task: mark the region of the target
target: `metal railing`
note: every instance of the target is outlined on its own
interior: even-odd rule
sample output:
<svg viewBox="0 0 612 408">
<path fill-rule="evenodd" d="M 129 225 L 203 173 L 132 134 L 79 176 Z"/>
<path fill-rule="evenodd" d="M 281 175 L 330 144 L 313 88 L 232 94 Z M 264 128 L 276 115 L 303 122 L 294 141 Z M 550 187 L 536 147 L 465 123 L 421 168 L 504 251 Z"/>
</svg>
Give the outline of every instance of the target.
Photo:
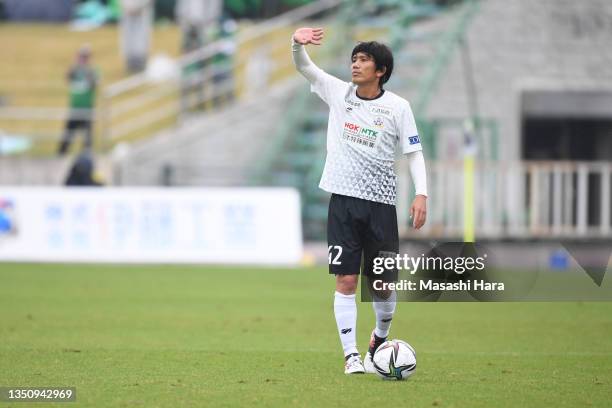
<svg viewBox="0 0 612 408">
<path fill-rule="evenodd" d="M 611 215 L 611 182 L 612 162 L 558 161 L 523 161 L 519 162 L 481 162 L 476 165 L 474 194 L 476 239 L 492 238 L 612 238 Z M 406 236 L 460 238 L 463 232 L 463 162 L 436 161 L 428 163 L 428 220 L 422 232 L 417 234 L 407 229 Z"/>
<path fill-rule="evenodd" d="M 191 109 L 197 106 L 212 107 L 216 101 L 225 97 L 231 98 L 249 93 L 247 89 L 249 82 L 258 83 L 261 89 L 294 73 L 289 69 L 292 63 L 288 55 L 289 39 L 284 32 L 300 21 L 334 8 L 340 4 L 342 0 L 319 0 L 266 21 L 246 30 L 231 45 L 228 39 L 221 39 L 183 56 L 175 61 L 175 76 L 156 83 L 145 73 L 138 74 L 108 86 L 104 91 L 104 113 L 103 122 L 104 136 L 107 146 L 123 139 L 129 139 L 144 134 L 150 134 L 152 128 L 160 129 L 173 124 Z M 228 66 L 217 69 L 214 62 L 215 57 L 227 50 L 228 46 L 237 49 L 251 49 L 251 51 L 235 56 Z M 202 66 L 192 72 L 190 78 L 181 75 L 189 66 Z M 191 92 L 193 97 L 185 97 L 184 92 Z M 279 60 L 273 57 L 278 54 L 285 56 Z M 254 56 L 259 54 L 261 58 L 254 60 Z M 254 70 L 256 78 L 251 78 Z"/>
<path fill-rule="evenodd" d="M 174 125 L 186 111 L 198 106 L 213 107 L 217 101 L 231 94 L 238 96 L 250 94 L 246 90 L 251 81 L 244 78 L 257 63 L 253 58 L 253 54 L 260 54 L 272 61 L 264 75 L 266 79 L 257 82 L 262 89 L 294 73 L 289 54 L 289 32 L 293 24 L 331 10 L 341 4 L 343 0 L 319 0 L 247 28 L 238 35 L 232 47 L 239 50 L 239 55 L 234 58 L 231 66 L 219 69 L 211 61 L 228 47 L 228 39 L 221 39 L 174 60 L 166 61 L 173 69 L 166 78 L 154 78 L 149 71 L 134 75 L 109 85 L 101 91 L 95 111 L 94 145 L 99 150 L 107 150 L 120 141 L 147 136 Z M 20 107 L 0 106 L 0 138 L 4 122 L 7 135 L 22 135 L 30 140 L 33 147 L 42 146 L 35 154 L 47 155 L 56 150 L 55 145 L 58 141 L 71 111 L 65 107 L 24 106 Z M 188 78 L 180 74 L 186 66 L 201 64 L 205 67 L 196 71 Z M 34 82 L 38 88 L 47 89 L 63 87 L 63 82 Z M 194 88 L 194 97 L 183 103 L 181 92 L 187 88 Z M 207 87 L 203 93 L 196 91 L 198 86 Z M 274 58 L 278 55 L 283 55 L 284 59 Z M 242 48 L 251 49 L 243 53 Z"/>
<path fill-rule="evenodd" d="M 587 161 L 528 161 L 506 162 L 480 161 L 475 165 L 474 186 L 475 224 L 476 240 L 491 239 L 612 239 L 612 162 Z M 404 219 L 399 227 L 403 238 L 461 240 L 463 236 L 465 195 L 462 160 L 427 161 L 428 203 L 427 223 L 418 233 L 408 226 L 409 220 Z M 216 185 L 213 174 L 208 174 L 212 167 L 174 166 L 166 172 L 164 185 Z M 404 186 L 398 185 L 398 219 L 402 218 L 399 200 L 405 199 L 409 204 L 412 187 L 409 180 L 403 180 Z M 307 185 L 315 190 L 321 173 L 320 168 L 313 177 L 307 177 Z M 253 180 L 253 186 L 270 186 L 269 180 Z M 225 174 L 237 170 L 233 168 L 218 168 L 216 174 Z M 321 215 L 321 222 L 325 221 L 326 209 Z M 250 171 L 255 175 L 259 168 L 253 167 Z M 151 171 L 143 166 L 141 170 L 137 171 Z M 163 179 L 162 174 L 155 177 Z M 228 185 L 225 177 L 223 184 Z"/>
</svg>

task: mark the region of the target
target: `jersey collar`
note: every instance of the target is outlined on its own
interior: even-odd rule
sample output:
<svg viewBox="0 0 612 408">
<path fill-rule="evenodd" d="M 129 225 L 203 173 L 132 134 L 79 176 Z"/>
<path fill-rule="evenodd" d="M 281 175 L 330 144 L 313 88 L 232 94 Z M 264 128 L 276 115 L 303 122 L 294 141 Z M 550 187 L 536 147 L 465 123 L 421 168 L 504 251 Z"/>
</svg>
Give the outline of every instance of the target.
<svg viewBox="0 0 612 408">
<path fill-rule="evenodd" d="M 380 98 L 384 95 L 385 91 L 384 89 L 381 89 L 378 95 L 372 98 L 368 98 L 362 97 L 358 95 L 357 90 L 355 90 L 355 94 L 357 98 L 368 101 L 375 100 Z"/>
</svg>

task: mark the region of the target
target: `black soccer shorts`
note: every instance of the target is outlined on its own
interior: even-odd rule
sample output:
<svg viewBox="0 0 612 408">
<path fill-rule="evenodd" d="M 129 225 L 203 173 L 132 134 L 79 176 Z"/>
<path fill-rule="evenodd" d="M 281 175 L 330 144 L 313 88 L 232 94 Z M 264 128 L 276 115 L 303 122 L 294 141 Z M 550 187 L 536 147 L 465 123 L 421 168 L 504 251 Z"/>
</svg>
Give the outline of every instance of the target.
<svg viewBox="0 0 612 408">
<path fill-rule="evenodd" d="M 91 128 L 92 122 L 91 120 L 77 119 L 71 119 L 67 122 L 66 127 L 66 129 L 70 130 L 74 130 L 79 128 L 83 128 L 86 129 Z"/>
<path fill-rule="evenodd" d="M 379 277 L 387 282 L 397 280 L 397 269 L 393 268 L 380 274 L 374 274 L 375 270 L 380 272 L 380 267 L 376 268 L 376 258 L 395 258 L 399 250 L 398 228 L 396 206 L 337 194 L 332 194 L 329 205 L 327 226 L 329 273 L 339 275 L 352 275 L 361 273 L 365 276 Z M 363 268 L 360 266 L 363 256 Z"/>
</svg>

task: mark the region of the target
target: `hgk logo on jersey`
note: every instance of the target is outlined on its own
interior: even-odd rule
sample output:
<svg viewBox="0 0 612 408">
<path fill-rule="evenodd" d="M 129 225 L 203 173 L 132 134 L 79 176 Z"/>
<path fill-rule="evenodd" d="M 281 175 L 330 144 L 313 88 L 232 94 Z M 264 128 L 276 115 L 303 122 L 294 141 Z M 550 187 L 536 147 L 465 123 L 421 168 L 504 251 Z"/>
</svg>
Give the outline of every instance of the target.
<svg viewBox="0 0 612 408">
<path fill-rule="evenodd" d="M 420 139 L 418 135 L 414 136 L 409 137 L 409 144 L 411 145 L 418 144 L 420 143 Z"/>
<path fill-rule="evenodd" d="M 355 133 L 359 132 L 360 126 L 347 122 L 346 121 L 344 126 L 346 130 L 347 129 Z"/>
<path fill-rule="evenodd" d="M 345 129 L 349 130 L 351 133 L 364 135 L 369 137 L 376 138 L 378 132 L 375 131 L 349 122 L 345 122 Z"/>
<path fill-rule="evenodd" d="M 343 135 L 343 139 L 349 142 L 357 144 L 361 146 L 372 148 L 375 146 L 376 139 L 379 132 L 348 122 L 345 122 Z"/>
</svg>

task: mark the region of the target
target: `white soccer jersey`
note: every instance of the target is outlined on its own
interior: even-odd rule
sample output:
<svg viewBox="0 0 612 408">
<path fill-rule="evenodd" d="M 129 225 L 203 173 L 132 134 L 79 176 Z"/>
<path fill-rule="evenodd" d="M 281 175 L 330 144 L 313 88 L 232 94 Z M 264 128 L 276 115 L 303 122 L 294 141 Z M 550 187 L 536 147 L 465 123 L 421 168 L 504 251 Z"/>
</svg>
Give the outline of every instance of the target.
<svg viewBox="0 0 612 408">
<path fill-rule="evenodd" d="M 377 98 L 369 100 L 359 98 L 356 93 L 357 86 L 350 82 L 345 82 L 318 69 L 311 84 L 311 90 L 327 103 L 330 109 L 327 133 L 327 155 L 324 170 L 319 186 L 325 191 L 393 205 L 396 200 L 396 176 L 394 170 L 395 150 L 399 143 L 404 154 L 422 150 L 421 144 L 412 111 L 408 101 L 387 90 Z"/>
</svg>

